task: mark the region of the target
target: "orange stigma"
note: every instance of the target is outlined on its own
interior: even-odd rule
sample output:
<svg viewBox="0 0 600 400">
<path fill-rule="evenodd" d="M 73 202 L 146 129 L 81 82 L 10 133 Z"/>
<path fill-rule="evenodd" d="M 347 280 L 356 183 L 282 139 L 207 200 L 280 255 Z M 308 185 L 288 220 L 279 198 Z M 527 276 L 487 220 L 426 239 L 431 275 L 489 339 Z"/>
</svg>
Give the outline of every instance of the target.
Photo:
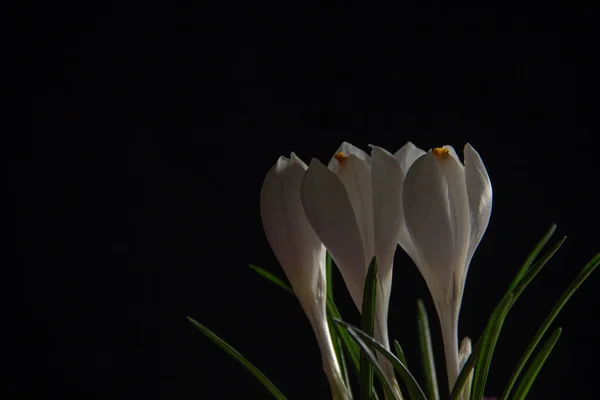
<svg viewBox="0 0 600 400">
<path fill-rule="evenodd" d="M 433 155 L 437 158 L 441 160 L 444 159 L 449 156 L 449 151 L 447 148 L 443 147 L 437 147 L 432 150 Z"/>
<path fill-rule="evenodd" d="M 338 162 L 341 166 L 348 158 L 344 153 L 343 151 L 342 151 L 335 154 L 334 153 L 334 157 Z"/>
</svg>

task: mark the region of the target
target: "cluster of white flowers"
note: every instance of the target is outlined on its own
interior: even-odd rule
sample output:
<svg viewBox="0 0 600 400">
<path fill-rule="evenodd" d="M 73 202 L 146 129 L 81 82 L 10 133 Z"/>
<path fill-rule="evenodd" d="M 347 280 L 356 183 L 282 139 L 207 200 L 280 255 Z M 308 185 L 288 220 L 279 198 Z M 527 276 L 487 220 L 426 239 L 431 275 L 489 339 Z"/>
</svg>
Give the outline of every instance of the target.
<svg viewBox="0 0 600 400">
<path fill-rule="evenodd" d="M 393 154 L 377 146 L 371 146 L 371 155 L 348 143 L 343 143 L 326 166 L 314 158 L 308 166 L 293 153 L 290 158 L 281 157 L 266 175 L 261 192 L 261 215 L 267 238 L 313 327 L 323 358 L 324 369 L 334 392 L 343 393 L 344 387 L 331 339 L 326 314 L 326 250 L 330 254 L 341 273 L 355 305 L 361 309 L 364 284 L 371 259 L 375 256 L 379 265 L 375 320 L 375 339 L 389 349 L 387 321 L 394 255 L 398 244 L 412 259 L 425 279 L 432 296 L 442 328 L 449 385 L 451 390 L 460 372 L 461 362 L 469 354 L 460 354 L 457 327 L 466 276 L 471 259 L 488 225 L 492 206 L 492 188 L 486 169 L 478 153 L 468 143 L 464 148 L 464 166 L 452 146 L 443 146 L 425 152 L 409 142 Z M 381 365 L 396 394 L 402 397 L 391 364 L 382 358 Z"/>
</svg>

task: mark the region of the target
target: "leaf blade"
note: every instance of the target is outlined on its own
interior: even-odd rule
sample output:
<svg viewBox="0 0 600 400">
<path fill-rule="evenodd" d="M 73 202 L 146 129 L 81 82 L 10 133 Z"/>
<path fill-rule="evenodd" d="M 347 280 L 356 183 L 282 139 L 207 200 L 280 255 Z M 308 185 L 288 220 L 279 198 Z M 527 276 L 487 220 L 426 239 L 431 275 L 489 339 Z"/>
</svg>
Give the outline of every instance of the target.
<svg viewBox="0 0 600 400">
<path fill-rule="evenodd" d="M 556 317 L 570 298 L 578 289 L 589 276 L 600 264 L 600 253 L 597 253 L 584 267 L 565 291 L 551 310 L 546 318 L 532 339 L 523 355 L 517 365 L 500 400 L 506 400 L 525 365 L 525 364 Z"/>
<path fill-rule="evenodd" d="M 371 345 L 381 354 L 389 360 L 392 364 L 409 389 L 414 391 L 417 395 L 415 398 L 411 397 L 411 400 L 427 400 L 427 399 L 423 391 L 414 377 L 402 362 L 392 353 L 374 339 L 358 328 L 342 320 L 336 319 L 335 322 L 349 331 L 353 331 L 363 340 L 367 342 Z"/>
<path fill-rule="evenodd" d="M 418 326 L 419 346 L 421 354 L 423 372 L 425 380 L 425 389 L 428 400 L 440 400 L 434 357 L 429 322 L 427 312 L 424 304 L 422 300 L 418 298 L 417 303 L 417 314 Z"/>
<path fill-rule="evenodd" d="M 295 294 L 291 286 L 286 283 L 281 279 L 276 276 L 270 272 L 262 268 L 252 264 L 250 264 L 249 267 L 259 274 L 265 278 L 283 289 L 289 293 L 295 296 Z"/>
<path fill-rule="evenodd" d="M 378 267 L 376 257 L 372 257 L 365 281 L 362 305 L 361 320 L 361 329 L 372 337 L 374 332 L 377 274 Z M 370 361 L 370 356 L 365 349 L 361 349 L 360 358 L 360 396 L 361 400 L 369 400 L 372 398 L 373 386 L 373 365 Z"/>
<path fill-rule="evenodd" d="M 509 286 L 509 291 L 514 289 L 514 288 L 521 279 L 527 272 L 530 266 L 547 243 L 555 231 L 557 226 L 557 225 L 553 223 L 545 234 L 535 246 L 533 251 L 529 254 L 525 261 L 520 268 L 517 274 Z"/>
<path fill-rule="evenodd" d="M 517 400 L 525 400 L 533 384 L 545 362 L 554 348 L 562 332 L 562 328 L 558 327 L 551 336 L 543 345 L 538 352 L 525 372 L 524 376 L 515 392 L 514 399 Z"/>
<path fill-rule="evenodd" d="M 251 373 L 273 396 L 275 398 L 279 400 L 286 400 L 286 398 L 269 379 L 248 360 L 243 356 L 234 348 L 209 329 L 192 318 L 188 316 L 187 319 L 210 340 L 232 357 L 235 359 Z"/>
</svg>

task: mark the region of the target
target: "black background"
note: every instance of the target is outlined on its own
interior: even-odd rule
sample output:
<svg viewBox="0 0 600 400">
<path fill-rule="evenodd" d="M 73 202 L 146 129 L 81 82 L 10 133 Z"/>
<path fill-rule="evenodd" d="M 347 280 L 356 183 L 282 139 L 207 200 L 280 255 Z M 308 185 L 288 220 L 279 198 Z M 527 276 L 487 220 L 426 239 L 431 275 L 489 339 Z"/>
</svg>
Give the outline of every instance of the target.
<svg viewBox="0 0 600 400">
<path fill-rule="evenodd" d="M 184 317 L 190 315 L 220 334 L 264 371 L 290 399 L 328 398 L 328 389 L 310 327 L 296 300 L 248 270 L 251 262 L 283 276 L 263 233 L 259 212 L 259 192 L 264 176 L 280 155 L 294 151 L 308 163 L 313 156 L 325 162 L 344 139 L 364 149 L 375 143 L 394 152 L 408 140 L 425 149 L 451 143 L 460 154 L 464 142 L 471 142 L 485 161 L 495 192 L 491 223 L 470 268 L 459 331 L 475 339 L 522 261 L 553 221 L 558 224 L 556 239 L 568 234 L 568 241 L 513 308 L 499 342 L 485 394 L 500 395 L 516 361 L 552 305 L 580 269 L 600 248 L 597 237 L 600 214 L 597 204 L 597 84 L 591 11 L 583 9 L 516 9 L 512 12 L 486 9 L 370 9 L 340 3 L 314 8 L 268 3 L 224 4 L 219 8 L 190 3 L 138 4 L 103 3 L 48 5 L 15 11 L 6 46 L 15 106 L 25 105 L 32 113 L 21 119 L 7 148 L 8 194 L 14 219 L 15 268 L 6 265 L 8 357 L 3 356 L 10 398 L 78 396 L 82 398 L 269 398 L 250 375 L 191 326 Z M 596 394 L 599 275 L 591 276 L 556 320 L 565 330 L 529 397 L 537 399 L 591 398 Z M 423 296 L 430 311 L 443 390 L 442 356 L 437 323 L 425 283 L 402 250 L 397 253 L 390 319 L 391 334 L 403 344 L 410 365 L 417 367 L 415 300 Z M 337 297 L 346 318 L 356 324 L 358 315 L 337 278 Z M 6 119 L 16 115 L 9 106 Z"/>
</svg>

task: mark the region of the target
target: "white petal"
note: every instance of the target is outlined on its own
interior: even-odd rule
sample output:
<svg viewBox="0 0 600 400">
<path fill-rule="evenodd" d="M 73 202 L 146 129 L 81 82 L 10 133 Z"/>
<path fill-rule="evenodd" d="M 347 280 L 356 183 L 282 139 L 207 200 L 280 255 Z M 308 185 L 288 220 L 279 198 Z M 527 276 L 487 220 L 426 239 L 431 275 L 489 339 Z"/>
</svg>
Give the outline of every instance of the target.
<svg viewBox="0 0 600 400">
<path fill-rule="evenodd" d="M 456 276 L 453 298 L 458 301 L 459 306 L 462 295 L 462 290 L 466 277 L 465 263 L 468 250 L 471 227 L 469 205 L 465 180 L 464 168 L 456 156 L 451 155 L 453 150 L 448 146 L 444 146 L 450 150 L 450 156 L 438 158 L 438 162 L 441 172 L 445 176 L 448 186 L 448 202 L 450 206 L 450 221 L 454 238 L 454 258 L 455 278 Z"/>
<path fill-rule="evenodd" d="M 362 295 L 366 273 L 363 242 L 351 202 L 345 187 L 338 177 L 317 160 L 313 159 L 302 181 L 301 194 L 302 203 L 307 217 L 318 236 L 330 253 L 341 272 L 347 287 L 356 305 L 360 309 L 362 302 Z"/>
<path fill-rule="evenodd" d="M 460 158 L 454 148 L 450 145 L 444 145 L 442 147 L 448 150 L 450 154 L 458 163 L 461 167 L 465 167 L 464 166 L 461 161 Z"/>
<path fill-rule="evenodd" d="M 399 163 L 401 167 L 404 177 L 405 177 L 410 166 L 420 157 L 427 153 L 423 150 L 417 147 L 411 142 L 408 142 L 398 150 L 395 152 L 394 156 Z"/>
<path fill-rule="evenodd" d="M 341 152 L 347 157 L 350 155 L 354 155 L 365 162 L 370 163 L 370 158 L 368 154 L 361 149 L 347 142 L 343 142 L 334 154 L 337 154 Z M 333 171 L 337 173 L 339 168 L 339 163 L 333 155 L 328 164 L 328 168 Z"/>
<path fill-rule="evenodd" d="M 278 260 L 285 272 L 304 308 L 317 297 L 317 283 L 324 267 L 325 255 L 325 249 L 314 231 L 305 215 L 300 196 L 300 186 L 305 170 L 301 164 L 295 161 L 280 157 L 275 166 L 267 173 L 261 190 L 260 203 L 262 221 L 267 238 Z"/>
<path fill-rule="evenodd" d="M 465 164 L 465 177 L 469 203 L 471 223 L 471 229 L 470 242 L 466 260 L 467 269 L 474 252 L 487 228 L 491 214 L 493 193 L 489 176 L 480 156 L 472 146 L 467 143 L 464 148 Z"/>
<path fill-rule="evenodd" d="M 293 152 L 292 151 L 290 158 L 293 161 L 299 164 L 306 170 L 309 167 Z"/>
<path fill-rule="evenodd" d="M 375 248 L 373 218 L 373 208 L 370 165 L 356 156 L 352 154 L 348 158 L 339 168 L 337 176 L 344 186 L 353 209 L 354 213 L 360 232 L 362 240 L 365 258 L 365 272 L 375 252 Z"/>
<path fill-rule="evenodd" d="M 450 282 L 453 276 L 454 262 L 454 242 L 450 209 L 448 184 L 434 155 L 430 152 L 416 160 L 409 170 L 404 183 L 403 198 L 403 210 L 407 228 L 418 255 L 417 260 L 421 263 L 417 265 L 426 279 L 430 276 L 441 282 Z"/>
<path fill-rule="evenodd" d="M 403 177 L 400 165 L 391 153 L 377 146 L 371 146 L 371 179 L 375 252 L 379 259 L 379 268 L 387 268 L 391 269 L 401 227 L 403 223 L 402 202 L 402 191 Z"/>
</svg>

